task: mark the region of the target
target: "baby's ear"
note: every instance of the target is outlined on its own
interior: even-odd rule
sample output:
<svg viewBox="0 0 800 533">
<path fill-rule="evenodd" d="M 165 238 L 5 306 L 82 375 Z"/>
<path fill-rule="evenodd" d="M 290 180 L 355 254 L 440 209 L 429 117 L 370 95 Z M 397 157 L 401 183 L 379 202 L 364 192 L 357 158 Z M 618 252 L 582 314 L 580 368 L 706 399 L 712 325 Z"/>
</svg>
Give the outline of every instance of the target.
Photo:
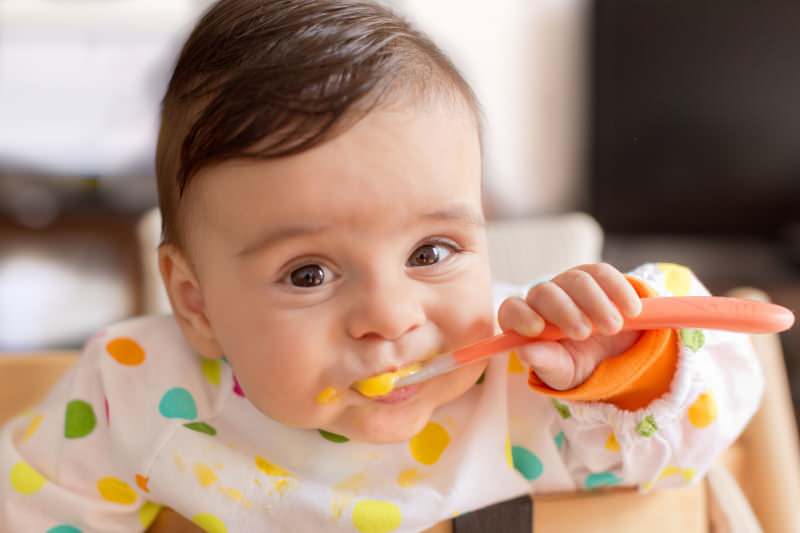
<svg viewBox="0 0 800 533">
<path fill-rule="evenodd" d="M 162 244 L 158 251 L 158 257 L 159 269 L 176 319 L 185 337 L 194 350 L 203 356 L 211 358 L 221 357 L 223 353 L 217 341 L 207 317 L 205 305 L 201 289 L 196 276 L 183 251 L 177 246 L 173 244 Z"/>
</svg>

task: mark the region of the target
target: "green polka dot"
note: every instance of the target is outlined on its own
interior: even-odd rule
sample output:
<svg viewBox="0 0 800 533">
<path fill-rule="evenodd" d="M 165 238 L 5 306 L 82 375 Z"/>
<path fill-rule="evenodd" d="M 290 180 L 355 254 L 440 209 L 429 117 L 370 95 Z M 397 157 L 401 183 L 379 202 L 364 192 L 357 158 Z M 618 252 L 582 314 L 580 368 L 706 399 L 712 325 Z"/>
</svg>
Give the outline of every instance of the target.
<svg viewBox="0 0 800 533">
<path fill-rule="evenodd" d="M 398 506 L 392 502 L 381 500 L 372 500 L 366 499 L 358 502 L 354 505 L 352 513 L 352 520 L 354 525 L 360 533 L 390 533 L 400 527 L 402 520 L 402 515 Z"/>
<path fill-rule="evenodd" d="M 659 429 L 654 418 L 652 415 L 647 415 L 644 419 L 640 421 L 636 428 L 636 432 L 641 435 L 645 437 L 651 437 Z"/>
<path fill-rule="evenodd" d="M 204 422 L 193 422 L 184 424 L 185 427 L 192 430 L 210 435 L 214 437 L 217 433 L 216 429 L 210 425 Z"/>
<path fill-rule="evenodd" d="M 542 461 L 532 452 L 526 448 L 521 446 L 512 446 L 512 455 L 514 467 L 528 480 L 534 480 L 541 476 L 543 469 Z"/>
<path fill-rule="evenodd" d="M 212 359 L 202 359 L 202 372 L 207 380 L 214 385 L 219 385 L 221 380 L 221 364 L 220 360 Z"/>
<path fill-rule="evenodd" d="M 564 445 L 565 437 L 563 431 L 558 433 L 555 437 L 555 444 L 558 450 L 562 449 Z"/>
<path fill-rule="evenodd" d="M 74 526 L 66 525 L 62 524 L 54 527 L 47 530 L 46 533 L 82 533 L 82 531 Z"/>
<path fill-rule="evenodd" d="M 193 398 L 189 392 L 184 388 L 178 386 L 167 391 L 162 398 L 159 404 L 159 411 L 161 415 L 167 418 L 174 418 L 192 420 L 197 417 L 197 409 Z"/>
<path fill-rule="evenodd" d="M 326 431 L 322 429 L 318 429 L 318 431 L 322 437 L 329 441 L 336 443 L 344 443 L 349 441 L 349 438 L 338 434 Z"/>
<path fill-rule="evenodd" d="M 696 352 L 704 346 L 705 338 L 703 331 L 698 329 L 682 329 L 680 332 L 680 338 L 682 343 L 688 348 L 694 352 Z"/>
<path fill-rule="evenodd" d="M 557 399 L 553 398 L 552 403 L 557 412 L 558 412 L 562 419 L 569 419 L 572 415 L 569 406 L 558 401 Z"/>
<path fill-rule="evenodd" d="M 585 483 L 587 489 L 592 490 L 604 486 L 611 486 L 619 484 L 622 480 L 617 475 L 612 472 L 602 472 L 598 473 L 594 473 L 587 476 Z"/>
<path fill-rule="evenodd" d="M 65 437 L 69 439 L 81 438 L 90 434 L 96 426 L 96 418 L 92 406 L 88 403 L 82 400 L 72 400 L 67 404 L 65 420 Z"/>
</svg>

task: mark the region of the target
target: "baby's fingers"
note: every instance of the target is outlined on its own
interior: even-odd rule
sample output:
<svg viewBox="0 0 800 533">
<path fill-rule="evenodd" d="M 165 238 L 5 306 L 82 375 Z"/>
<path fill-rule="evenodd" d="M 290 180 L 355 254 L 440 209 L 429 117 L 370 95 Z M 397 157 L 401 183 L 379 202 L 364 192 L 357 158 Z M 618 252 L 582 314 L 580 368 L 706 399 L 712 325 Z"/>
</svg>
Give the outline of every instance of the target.
<svg viewBox="0 0 800 533">
<path fill-rule="evenodd" d="M 532 337 L 539 335 L 544 328 L 545 324 L 541 316 L 532 309 L 523 299 L 515 297 L 510 297 L 503 302 L 498 311 L 498 322 L 501 328 L 504 332 L 513 330 L 522 335 Z"/>
<path fill-rule="evenodd" d="M 587 272 L 602 289 L 623 315 L 627 317 L 635 317 L 640 313 L 642 308 L 640 298 L 631 284 L 622 273 L 612 266 L 606 263 L 580 265 L 575 269 Z"/>
<path fill-rule="evenodd" d="M 604 291 L 591 275 L 583 270 L 574 269 L 561 274 L 553 279 L 553 283 L 562 289 L 591 323 L 590 327 L 596 334 L 611 335 L 618 333 L 623 324 L 622 316 L 617 308 Z M 581 339 L 586 337 L 571 337 Z"/>
</svg>

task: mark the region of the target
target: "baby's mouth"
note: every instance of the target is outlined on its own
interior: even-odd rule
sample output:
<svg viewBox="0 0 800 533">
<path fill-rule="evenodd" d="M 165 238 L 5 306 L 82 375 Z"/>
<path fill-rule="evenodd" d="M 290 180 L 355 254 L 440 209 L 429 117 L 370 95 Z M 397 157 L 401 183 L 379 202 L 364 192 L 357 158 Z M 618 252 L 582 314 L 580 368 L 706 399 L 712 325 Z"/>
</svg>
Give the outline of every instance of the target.
<svg viewBox="0 0 800 533">
<path fill-rule="evenodd" d="M 416 362 L 392 372 L 387 372 L 380 374 L 358 381 L 353 384 L 353 388 L 366 397 L 374 399 L 389 395 L 394 389 L 395 383 L 401 378 L 418 372 L 422 367 L 422 362 Z"/>
</svg>

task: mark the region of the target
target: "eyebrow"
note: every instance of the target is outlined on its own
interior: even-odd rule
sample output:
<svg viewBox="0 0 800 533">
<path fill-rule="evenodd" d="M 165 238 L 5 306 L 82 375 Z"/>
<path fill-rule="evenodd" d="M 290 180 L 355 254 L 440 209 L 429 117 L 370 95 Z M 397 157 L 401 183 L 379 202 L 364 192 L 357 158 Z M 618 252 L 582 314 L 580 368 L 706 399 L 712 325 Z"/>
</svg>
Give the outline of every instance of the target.
<svg viewBox="0 0 800 533">
<path fill-rule="evenodd" d="M 315 235 L 323 233 L 333 226 L 330 224 L 298 224 L 270 230 L 260 236 L 237 253 L 237 257 L 244 257 L 274 246 L 281 241 L 299 238 L 299 237 Z M 463 226 L 481 228 L 485 227 L 486 223 L 482 215 L 467 205 L 459 204 L 422 215 L 421 219 L 425 221 L 442 221 L 455 223 Z"/>
</svg>

